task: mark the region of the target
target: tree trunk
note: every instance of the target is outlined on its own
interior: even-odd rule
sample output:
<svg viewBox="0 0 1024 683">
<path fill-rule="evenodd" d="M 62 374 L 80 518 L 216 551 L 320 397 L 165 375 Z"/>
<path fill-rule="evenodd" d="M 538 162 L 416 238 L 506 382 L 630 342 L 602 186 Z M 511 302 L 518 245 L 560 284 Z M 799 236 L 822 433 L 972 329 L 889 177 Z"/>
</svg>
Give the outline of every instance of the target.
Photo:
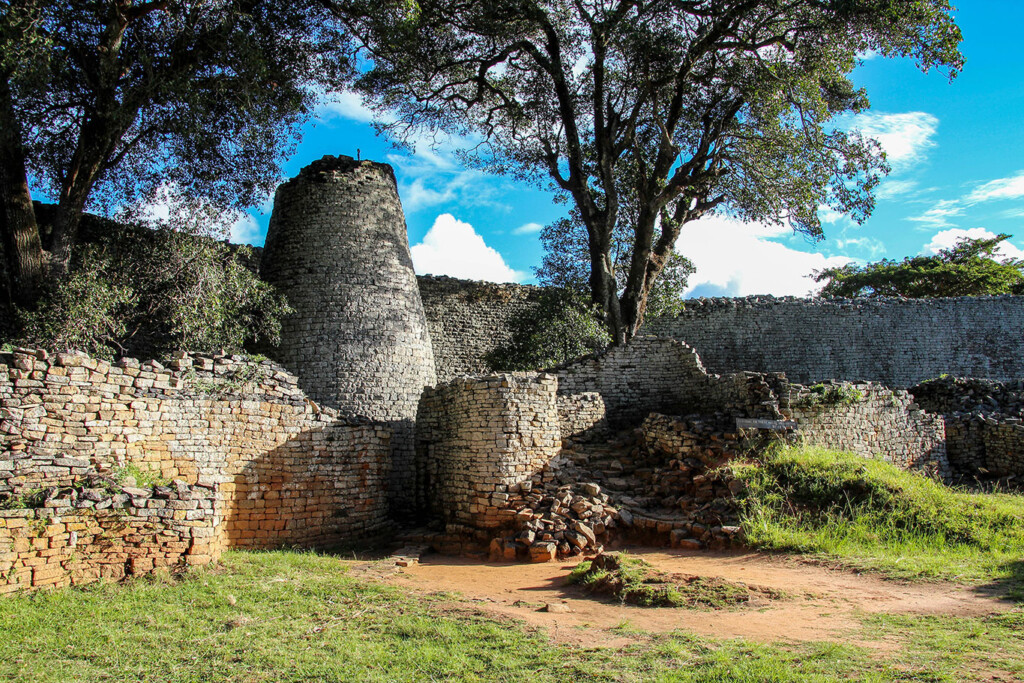
<svg viewBox="0 0 1024 683">
<path fill-rule="evenodd" d="M 0 82 L 0 200 L 2 207 L 0 214 L 0 238 L 2 238 L 8 278 L 9 292 L 12 302 L 23 307 L 30 307 L 35 304 L 43 274 L 42 249 L 25 168 L 25 154 L 15 113 L 8 80 L 6 76 Z"/>
</svg>

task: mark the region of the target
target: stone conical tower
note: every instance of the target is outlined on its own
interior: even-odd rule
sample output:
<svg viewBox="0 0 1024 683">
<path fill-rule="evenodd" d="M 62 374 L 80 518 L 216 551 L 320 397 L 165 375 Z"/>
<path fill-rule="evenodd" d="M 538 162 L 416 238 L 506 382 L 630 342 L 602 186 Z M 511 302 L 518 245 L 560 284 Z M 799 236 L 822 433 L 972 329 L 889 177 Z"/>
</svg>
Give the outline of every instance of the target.
<svg viewBox="0 0 1024 683">
<path fill-rule="evenodd" d="M 390 493 L 393 512 L 408 513 L 415 499 L 414 432 L 418 401 L 423 387 L 436 384 L 435 367 L 426 320 L 411 260 L 406 227 L 392 168 L 386 164 L 327 156 L 302 169 L 298 176 L 278 187 L 261 266 L 261 277 L 279 288 L 295 311 L 285 319 L 277 358 L 299 377 L 301 387 L 316 401 L 348 413 L 392 425 L 392 465 Z"/>
</svg>

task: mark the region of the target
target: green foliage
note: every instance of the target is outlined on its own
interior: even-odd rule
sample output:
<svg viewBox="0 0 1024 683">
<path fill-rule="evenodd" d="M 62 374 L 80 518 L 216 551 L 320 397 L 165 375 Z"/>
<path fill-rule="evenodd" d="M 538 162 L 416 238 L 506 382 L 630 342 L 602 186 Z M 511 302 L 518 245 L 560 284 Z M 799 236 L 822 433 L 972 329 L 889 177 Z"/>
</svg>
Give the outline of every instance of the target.
<svg viewBox="0 0 1024 683">
<path fill-rule="evenodd" d="M 802 395 L 794 402 L 795 406 L 806 408 L 846 405 L 853 405 L 864 399 L 864 393 L 848 385 L 843 385 L 827 383 L 820 383 L 807 387 L 808 393 Z"/>
<path fill-rule="evenodd" d="M 72 211 L 121 206 L 168 186 L 211 199 L 219 207 L 245 207 L 260 204 L 280 180 L 280 163 L 293 148 L 298 129 L 326 91 L 342 86 L 350 76 L 348 37 L 318 3 L 305 0 L 267 0 L 260 3 L 179 1 L 122 3 L 75 0 L 56 2 L 28 1 L 15 3 L 19 10 L 0 11 L 0 44 L 17 57 L 9 78 L 24 139 L 33 189 L 55 197 L 70 196 Z M 17 30 L 30 19 L 30 31 Z"/>
<path fill-rule="evenodd" d="M 596 567 L 594 561 L 583 561 L 572 570 L 567 579 L 567 583 L 580 585 L 590 593 L 612 595 L 624 603 L 647 607 L 680 607 L 721 609 L 742 604 L 749 600 L 748 588 L 713 577 L 670 575 L 655 569 L 652 565 L 641 558 L 621 552 L 599 558 L 607 565 L 603 568 Z"/>
<path fill-rule="evenodd" d="M 280 329 L 280 317 L 289 311 L 283 298 L 244 265 L 251 256 L 250 247 L 233 247 L 203 236 L 168 228 L 157 229 L 121 228 L 80 249 L 66 280 L 52 284 L 36 311 L 23 313 L 24 342 L 56 350 L 77 349 L 105 358 L 126 353 L 152 358 L 178 349 L 198 352 L 241 351 L 247 343 L 276 342 Z"/>
<path fill-rule="evenodd" d="M 42 507 L 45 501 L 45 491 L 41 489 L 24 489 L 18 494 L 6 494 L 6 496 L 0 503 L 0 509 L 12 510 L 17 509 L 32 509 Z"/>
<path fill-rule="evenodd" d="M 551 286 L 570 290 L 582 300 L 590 297 L 589 275 L 591 265 L 586 228 L 578 218 L 578 212 L 574 211 L 571 218 L 561 219 L 543 228 L 540 237 L 545 253 L 540 267 L 534 271 L 541 286 Z M 693 262 L 672 250 L 667 263 L 650 289 L 646 303 L 646 318 L 677 315 L 684 308 L 682 299 L 689 277 L 696 271 Z M 623 221 L 616 228 L 611 249 L 613 268 L 617 285 L 617 294 L 625 291 L 627 275 L 632 256 L 633 233 Z"/>
<path fill-rule="evenodd" d="M 471 164 L 553 188 L 573 209 L 587 231 L 592 301 L 603 308 L 619 342 L 636 333 L 651 286 L 687 224 L 717 211 L 744 220 L 786 225 L 816 238 L 823 234 L 819 212 L 824 205 L 862 222 L 874 208 L 873 190 L 888 167 L 879 143 L 841 124 L 868 107 L 868 95 L 849 78 L 865 51 L 915 59 L 922 69 L 946 68 L 951 78 L 961 69 L 960 36 L 949 0 L 766 1 L 728 0 L 646 3 L 611 0 L 597 8 L 584 3 L 523 3 L 513 0 L 466 4 L 455 0 L 420 0 L 413 12 L 401 1 L 382 7 L 377 0 L 354 0 L 335 4 L 346 9 L 373 65 L 357 84 L 374 105 L 393 114 L 380 126 L 406 142 L 435 129 L 480 140 L 463 155 Z M 631 256 L 622 293 L 613 266 L 617 231 L 623 227 L 631 233 Z"/>
<path fill-rule="evenodd" d="M 548 287 L 540 296 L 536 306 L 526 308 L 511 319 L 510 324 L 512 332 L 510 340 L 499 346 L 487 355 L 486 360 L 493 369 L 502 371 L 533 370 L 554 366 L 603 349 L 611 339 L 585 298 L 569 290 Z"/>
<path fill-rule="evenodd" d="M 962 239 L 954 247 L 941 250 L 937 255 L 906 258 L 902 261 L 884 260 L 862 266 L 853 264 L 816 271 L 815 282 L 826 282 L 819 295 L 826 297 L 900 297 L 921 298 L 1010 294 L 1024 294 L 1024 259 L 996 258 L 1000 243 L 1010 238 L 1006 233 L 992 238 Z"/>
<path fill-rule="evenodd" d="M 756 547 L 823 555 L 849 565 L 873 569 L 904 578 L 932 577 L 978 581 L 997 580 L 1020 592 L 1024 574 L 1018 565 L 1024 553 L 1024 496 L 959 492 L 918 473 L 904 471 L 886 462 L 812 448 L 785 448 L 767 452 L 761 461 L 734 467 L 737 477 L 747 484 L 742 499 L 742 525 L 748 542 Z"/>
<path fill-rule="evenodd" d="M 137 463 L 130 462 L 125 465 L 116 469 L 112 476 L 120 485 L 129 485 L 141 488 L 147 488 L 155 486 L 165 486 L 169 484 L 170 480 L 161 476 L 159 472 L 149 469 L 143 469 Z M 129 479 L 135 483 L 128 484 Z"/>
<path fill-rule="evenodd" d="M 276 551 L 226 554 L 217 568 L 193 570 L 181 578 L 151 576 L 126 582 L 7 596 L 0 603 L 0 679 L 31 683 L 102 680 L 123 683 L 157 678 L 164 683 L 363 681 L 592 681 L 604 683 L 646 681 L 760 683 L 766 682 L 837 683 L 844 681 L 956 681 L 993 679 L 978 663 L 991 661 L 1003 672 L 1023 672 L 1020 612 L 983 618 L 877 614 L 865 617 L 869 631 L 857 634 L 856 641 L 881 640 L 882 648 L 855 646 L 847 634 L 813 643 L 758 643 L 702 637 L 681 629 L 664 634 L 617 628 L 611 634 L 632 640 L 626 647 L 590 647 L 549 641 L 542 632 L 487 615 L 477 604 L 461 608 L 448 593 L 427 595 L 353 575 L 353 563 L 332 555 Z M 630 620 L 642 626 L 642 615 L 633 613 Z"/>
</svg>

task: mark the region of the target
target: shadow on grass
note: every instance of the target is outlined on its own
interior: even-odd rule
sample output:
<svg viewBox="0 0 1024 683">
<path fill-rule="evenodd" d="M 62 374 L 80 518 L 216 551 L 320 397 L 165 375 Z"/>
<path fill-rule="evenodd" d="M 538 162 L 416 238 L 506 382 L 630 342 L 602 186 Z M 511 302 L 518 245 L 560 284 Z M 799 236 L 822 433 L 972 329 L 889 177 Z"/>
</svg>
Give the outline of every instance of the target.
<svg viewBox="0 0 1024 683">
<path fill-rule="evenodd" d="M 1024 558 L 1006 563 L 1001 567 L 1006 571 L 1007 576 L 995 579 L 978 587 L 978 592 L 999 597 L 1014 602 L 1024 607 Z"/>
</svg>

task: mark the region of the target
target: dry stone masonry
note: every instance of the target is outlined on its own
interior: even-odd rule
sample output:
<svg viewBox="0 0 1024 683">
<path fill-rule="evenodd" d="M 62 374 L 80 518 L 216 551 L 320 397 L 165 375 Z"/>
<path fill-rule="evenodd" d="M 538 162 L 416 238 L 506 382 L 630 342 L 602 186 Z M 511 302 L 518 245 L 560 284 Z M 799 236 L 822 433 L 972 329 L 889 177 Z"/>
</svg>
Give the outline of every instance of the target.
<svg viewBox="0 0 1024 683">
<path fill-rule="evenodd" d="M 328 156 L 302 169 L 298 176 L 278 187 L 262 260 L 261 276 L 284 293 L 295 312 L 285 319 L 276 358 L 299 377 L 302 388 L 314 400 L 349 414 L 388 424 L 392 433 L 392 501 L 396 512 L 410 512 L 413 487 L 416 410 L 422 388 L 436 383 L 433 350 L 410 256 L 405 222 L 392 169 L 385 164 Z"/>
<path fill-rule="evenodd" d="M 298 387 L 296 378 L 271 362 L 231 356 L 195 356 L 182 354 L 168 366 L 122 358 L 116 365 L 80 355 L 24 349 L 0 356 L 0 503 L 15 515 L 64 515 L 47 510 L 53 501 L 69 501 L 76 516 L 108 511 L 127 500 L 97 499 L 95 477 L 143 478 L 174 485 L 174 492 L 190 491 L 188 500 L 174 500 L 161 493 L 140 505 L 136 499 L 148 498 L 128 487 L 114 492 L 133 499 L 126 516 L 157 525 L 155 534 L 174 537 L 188 546 L 178 554 L 208 558 L 228 547 L 327 546 L 381 532 L 387 526 L 390 434 L 388 426 L 342 416 L 309 401 Z M 0 566 L 15 559 L 0 541 Z M 184 521 L 202 523 L 184 528 L 157 526 Z M 212 506 L 191 507 L 193 502 L 210 498 Z M 97 546 L 85 545 L 75 555 Z"/>
<path fill-rule="evenodd" d="M 511 339 L 515 318 L 536 306 L 542 289 L 534 286 L 468 281 L 447 277 L 421 276 L 417 278 L 431 337 L 438 381 L 445 382 L 462 375 L 489 374 L 492 370 L 487 356 Z"/>
<path fill-rule="evenodd" d="M 113 364 L 77 354 L 24 349 L 0 355 L 0 592 L 66 585 L 209 563 L 226 548 L 330 547 L 387 531 L 395 518 L 439 522 L 408 537 L 446 552 L 487 552 L 493 559 L 543 561 L 594 551 L 626 539 L 693 549 L 741 544 L 731 464 L 766 439 L 784 439 L 875 456 L 946 479 L 984 474 L 1010 479 L 1024 472 L 1024 297 L 991 297 L 929 301 L 816 301 L 765 298 L 691 301 L 680 316 L 647 324 L 649 335 L 544 372 L 488 374 L 488 354 L 510 338 L 514 319 L 537 304 L 539 288 L 414 276 L 400 201 L 390 166 L 325 156 L 278 189 L 260 273 L 287 296 L 294 312 L 286 318 L 275 362 L 259 358 L 180 354 L 164 364 L 124 358 Z M 939 379 L 906 391 L 897 388 L 948 372 L 991 380 Z"/>
<path fill-rule="evenodd" d="M 693 347 L 711 372 L 721 373 L 744 371 L 783 372 L 794 382 L 813 383 L 831 379 L 876 381 L 891 387 L 907 387 L 942 374 L 1008 380 L 1024 378 L 1024 296 L 995 296 L 970 298 L 837 300 L 762 297 L 687 300 L 685 310 L 676 317 L 647 322 L 644 333 L 678 339 Z"/>
<path fill-rule="evenodd" d="M 506 509 L 509 494 L 539 471 L 557 454 L 560 443 L 559 423 L 556 405 L 556 378 L 546 374 L 511 373 L 474 378 L 465 378 L 425 391 L 421 400 L 418 428 L 418 458 L 430 507 L 445 520 L 447 534 L 460 534 L 489 540 L 488 534 L 510 523 L 511 518 Z"/>
</svg>

